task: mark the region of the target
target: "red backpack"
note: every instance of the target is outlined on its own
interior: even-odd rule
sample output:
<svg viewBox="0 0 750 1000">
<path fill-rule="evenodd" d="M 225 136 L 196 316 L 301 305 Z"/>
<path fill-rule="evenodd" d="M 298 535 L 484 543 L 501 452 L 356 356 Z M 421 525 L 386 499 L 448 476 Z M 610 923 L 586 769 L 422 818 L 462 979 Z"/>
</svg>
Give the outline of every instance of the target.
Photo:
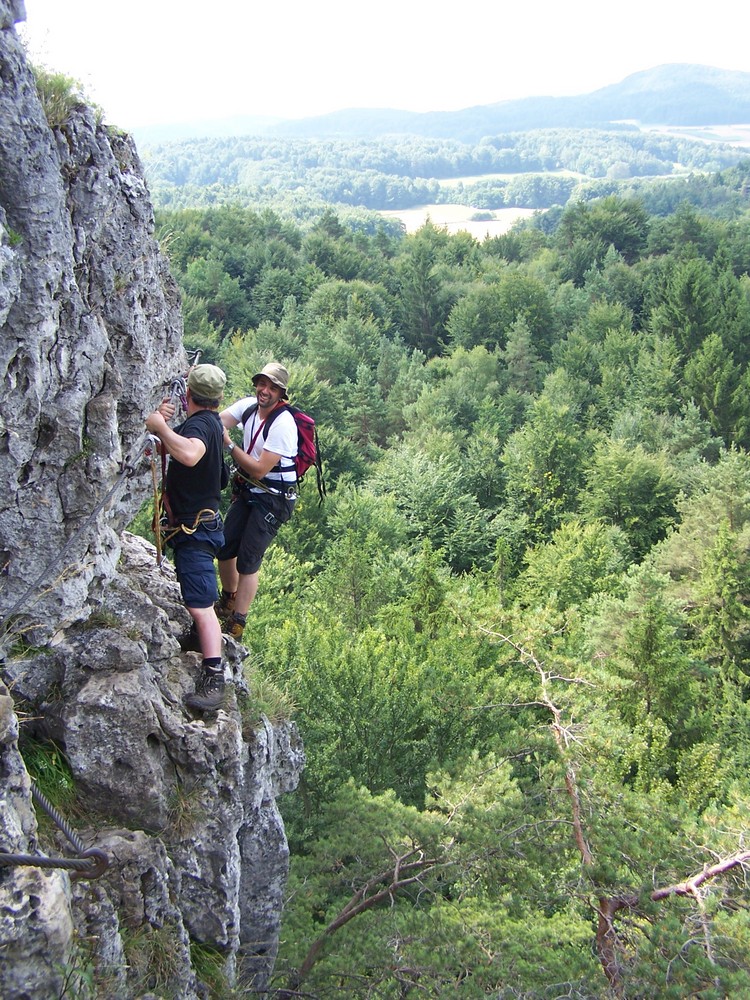
<svg viewBox="0 0 750 1000">
<path fill-rule="evenodd" d="M 311 416 L 292 404 L 284 403 L 273 410 L 265 420 L 262 432 L 264 441 L 267 440 L 268 433 L 274 420 L 281 412 L 289 411 L 294 419 L 297 427 L 298 441 L 297 455 L 292 459 L 296 472 L 298 483 L 301 483 L 305 474 L 311 467 L 315 467 L 320 504 L 326 495 L 326 489 L 323 475 L 322 462 L 315 421 Z M 241 420 L 243 427 L 258 408 L 257 403 L 250 405 L 243 413 Z M 280 470 L 280 463 L 275 468 Z"/>
</svg>

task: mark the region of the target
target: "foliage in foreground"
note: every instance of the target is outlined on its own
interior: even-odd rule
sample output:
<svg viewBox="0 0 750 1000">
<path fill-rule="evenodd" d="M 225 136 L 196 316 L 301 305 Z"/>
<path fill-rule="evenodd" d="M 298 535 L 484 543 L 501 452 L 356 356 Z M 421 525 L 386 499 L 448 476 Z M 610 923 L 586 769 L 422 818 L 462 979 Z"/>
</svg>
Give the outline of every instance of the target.
<svg viewBox="0 0 750 1000">
<path fill-rule="evenodd" d="M 73 110 L 83 105 L 90 103 L 85 96 L 80 82 L 71 77 L 50 70 L 42 66 L 34 66 L 33 73 L 38 95 L 50 128 L 55 129 L 63 127 L 68 121 Z M 101 118 L 102 110 L 93 104 L 97 118 Z"/>
<path fill-rule="evenodd" d="M 161 218 L 174 234 L 170 253 L 185 294 L 187 334 L 227 370 L 233 395 L 245 394 L 250 376 L 271 356 L 289 364 L 294 400 L 316 414 L 326 461 L 330 496 L 320 507 L 310 484 L 268 558 L 245 635 L 262 675 L 292 699 L 309 761 L 298 792 L 282 803 L 294 859 L 276 985 L 316 996 L 439 996 L 720 997 L 748 992 L 746 862 L 750 702 L 750 412 L 749 406 L 750 228 L 744 215 L 727 223 L 684 206 L 657 218 L 640 203 L 607 196 L 482 244 L 428 225 L 411 238 L 349 230 L 330 212 L 305 233 L 270 212 L 193 211 Z"/>
</svg>

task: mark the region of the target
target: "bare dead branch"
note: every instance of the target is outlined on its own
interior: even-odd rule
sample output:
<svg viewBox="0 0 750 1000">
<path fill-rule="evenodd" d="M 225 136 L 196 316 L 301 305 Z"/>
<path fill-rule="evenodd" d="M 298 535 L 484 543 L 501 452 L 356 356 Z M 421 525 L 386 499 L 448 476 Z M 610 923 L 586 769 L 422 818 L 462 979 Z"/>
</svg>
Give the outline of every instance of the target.
<svg viewBox="0 0 750 1000">
<path fill-rule="evenodd" d="M 559 758 L 564 767 L 565 785 L 570 804 L 574 838 L 584 869 L 593 867 L 594 859 L 585 834 L 575 763 L 570 754 L 570 746 L 578 741 L 573 722 L 563 722 L 563 710 L 553 699 L 550 689 L 551 684 L 558 681 L 595 686 L 580 678 L 570 678 L 548 671 L 543 662 L 509 637 L 497 636 L 518 652 L 521 662 L 531 666 L 538 676 L 541 692 L 539 702 L 551 715 L 549 726 L 558 751 Z M 635 908 L 639 902 L 637 894 L 622 894 L 598 899 L 598 924 L 596 938 L 597 954 L 613 993 L 617 996 L 623 996 L 622 974 L 618 958 L 621 948 L 614 922 L 615 915 L 621 910 Z"/>
<path fill-rule="evenodd" d="M 295 992 L 306 979 L 315 964 L 326 941 L 338 930 L 361 913 L 371 909 L 389 897 L 392 899 L 401 890 L 420 881 L 423 876 L 442 864 L 438 859 L 425 857 L 422 849 L 416 848 L 401 855 L 397 854 L 387 845 L 394 858 L 393 866 L 368 879 L 366 883 L 357 890 L 316 940 L 312 944 L 299 968 L 291 978 L 290 989 Z M 383 887 L 375 891 L 378 884 Z M 407 860 L 417 856 L 417 860 Z"/>
<path fill-rule="evenodd" d="M 651 894 L 651 900 L 658 901 L 673 895 L 696 897 L 697 890 L 706 882 L 737 867 L 744 867 L 750 859 L 750 851 L 741 851 L 713 865 L 707 866 L 700 872 L 683 882 L 673 885 L 654 890 Z"/>
</svg>

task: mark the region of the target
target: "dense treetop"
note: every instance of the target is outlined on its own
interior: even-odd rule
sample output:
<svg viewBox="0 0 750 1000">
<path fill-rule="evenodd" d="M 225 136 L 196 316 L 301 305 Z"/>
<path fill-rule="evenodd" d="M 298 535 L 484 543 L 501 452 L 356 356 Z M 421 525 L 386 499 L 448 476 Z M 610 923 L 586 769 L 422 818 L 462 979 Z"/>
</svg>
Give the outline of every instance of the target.
<svg viewBox="0 0 750 1000">
<path fill-rule="evenodd" d="M 330 493 L 320 506 L 312 483 L 270 554 L 245 637 L 253 652 L 254 691 L 268 713 L 292 700 L 309 759 L 301 790 L 285 804 L 294 861 L 277 985 L 314 996 L 404 997 L 722 997 L 750 992 L 747 858 L 750 742 L 750 190 L 746 167 L 684 182 L 680 204 L 669 203 L 675 187 L 581 199 L 484 243 L 428 224 L 411 236 L 381 226 L 353 227 L 331 209 L 301 226 L 274 210 L 227 206 L 158 212 L 158 229 L 184 293 L 186 340 L 228 371 L 230 396 L 246 394 L 251 375 L 271 357 L 289 365 L 292 399 L 318 419 Z"/>
</svg>

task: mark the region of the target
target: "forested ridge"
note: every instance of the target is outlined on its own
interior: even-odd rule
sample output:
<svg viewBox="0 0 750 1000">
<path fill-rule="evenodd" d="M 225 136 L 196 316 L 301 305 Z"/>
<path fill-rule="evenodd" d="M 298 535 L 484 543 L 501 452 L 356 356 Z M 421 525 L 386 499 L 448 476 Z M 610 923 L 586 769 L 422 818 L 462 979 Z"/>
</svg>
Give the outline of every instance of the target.
<svg viewBox="0 0 750 1000">
<path fill-rule="evenodd" d="M 484 243 L 428 224 L 409 237 L 384 226 L 351 229 L 331 210 L 302 227 L 272 210 L 230 206 L 158 212 L 158 230 L 183 291 L 187 344 L 227 369 L 231 398 L 246 394 L 251 376 L 271 357 L 289 365 L 292 399 L 318 421 L 329 490 L 323 505 L 307 481 L 297 510 L 267 558 L 244 638 L 252 652 L 253 692 L 268 713 L 293 714 L 309 757 L 301 788 L 284 802 L 293 866 L 275 984 L 280 995 L 321 997 L 737 997 L 750 993 L 750 899 L 747 888 L 750 727 L 750 223 L 746 166 L 690 181 L 691 199 L 653 209 L 659 193 L 580 200 Z"/>
<path fill-rule="evenodd" d="M 624 125 L 600 129 L 546 129 L 488 136 L 475 143 L 413 136 L 394 136 L 371 139 L 288 139 L 264 137 L 232 137 L 188 140 L 149 147 L 142 153 L 155 205 L 166 209 L 215 205 L 228 202 L 253 208 L 265 203 L 277 208 L 286 200 L 289 213 L 301 220 L 300 200 L 306 206 L 311 199 L 373 210 L 404 208 L 427 203 L 458 203 L 490 210 L 511 206 L 537 209 L 566 204 L 570 198 L 611 193 L 624 182 L 661 176 L 685 178 L 694 172 L 715 172 L 747 159 L 747 152 L 729 144 L 669 136 Z M 602 183 L 610 184 L 607 193 L 601 190 Z"/>
<path fill-rule="evenodd" d="M 493 102 L 452 111 L 411 112 L 392 108 L 349 107 L 321 115 L 294 120 L 248 115 L 141 127 L 134 130 L 139 146 L 193 137 L 261 134 L 274 137 L 365 140 L 397 135 L 448 139 L 471 143 L 499 134 L 550 129 L 606 129 L 636 122 L 649 126 L 668 124 L 691 128 L 750 121 L 750 73 L 694 64 L 672 63 L 633 73 L 622 80 L 589 93 L 563 97 L 535 96 Z"/>
<path fill-rule="evenodd" d="M 353 136 L 363 138 L 395 133 L 458 139 L 469 142 L 500 133 L 551 128 L 606 128 L 609 123 L 633 122 L 696 126 L 750 121 L 750 73 L 724 70 L 704 65 L 671 63 L 636 72 L 619 81 L 589 93 L 563 97 L 533 96 L 474 106 L 455 111 L 410 112 L 391 109 L 351 108 L 300 120 L 265 123 L 266 132 L 277 135 L 331 137 Z"/>
</svg>

